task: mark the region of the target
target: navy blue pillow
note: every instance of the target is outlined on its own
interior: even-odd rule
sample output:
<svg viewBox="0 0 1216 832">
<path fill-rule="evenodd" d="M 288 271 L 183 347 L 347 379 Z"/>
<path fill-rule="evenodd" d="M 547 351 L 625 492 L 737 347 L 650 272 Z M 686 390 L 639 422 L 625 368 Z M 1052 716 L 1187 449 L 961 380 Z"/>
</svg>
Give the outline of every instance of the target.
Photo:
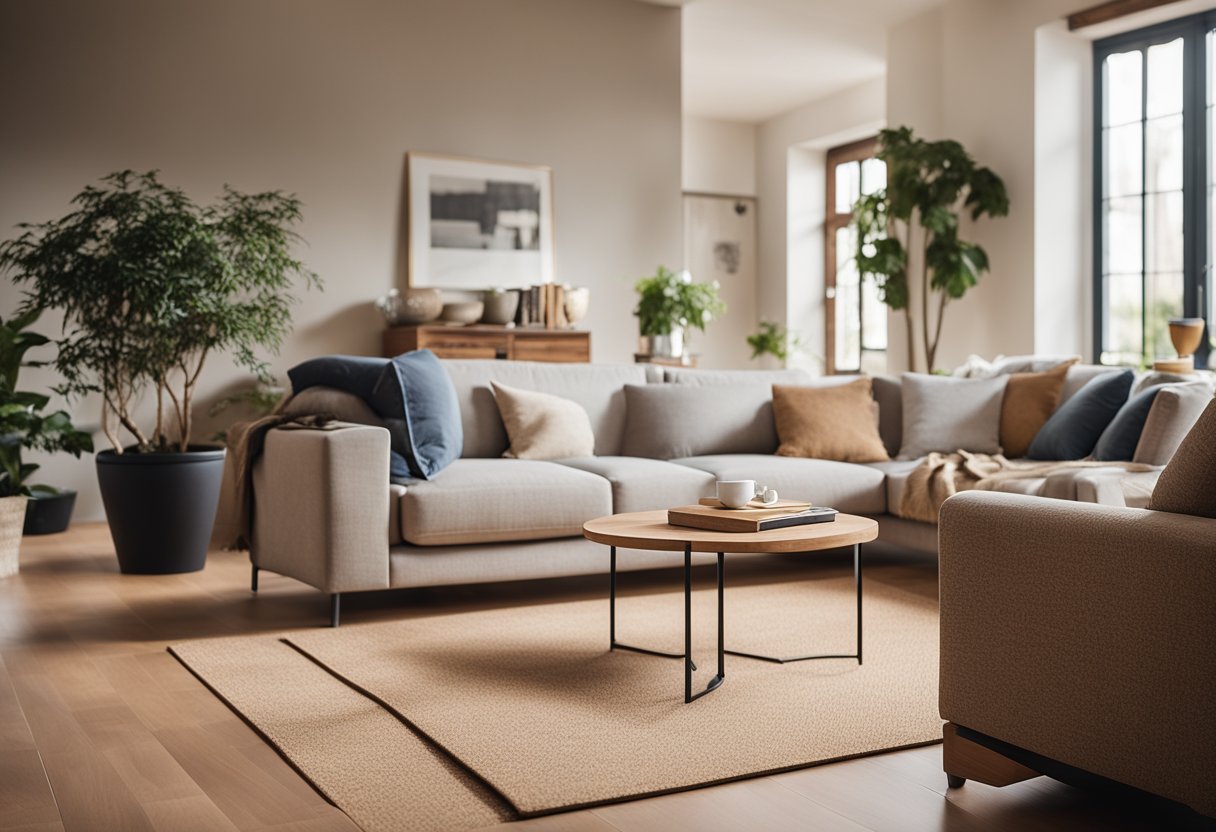
<svg viewBox="0 0 1216 832">
<path fill-rule="evenodd" d="M 311 359 L 297 365 L 288 371 L 293 393 L 298 393 L 309 387 L 320 386 L 335 388 L 361 397 L 370 404 L 375 385 L 389 359 L 380 357 L 331 355 Z"/>
<path fill-rule="evenodd" d="M 1157 393 L 1162 389 L 1162 385 L 1156 385 L 1133 396 L 1119 411 L 1099 439 L 1094 452 L 1094 459 L 1100 461 L 1128 461 L 1132 460 L 1142 432 Z"/>
<path fill-rule="evenodd" d="M 1098 440 L 1127 400 L 1134 378 L 1133 370 L 1104 373 L 1093 378 L 1053 413 L 1034 438 L 1027 453 L 1027 458 L 1037 460 L 1071 460 L 1084 458 L 1093 452 Z"/>
<path fill-rule="evenodd" d="M 460 457 L 463 443 L 463 430 L 456 392 L 450 378 L 436 356 L 430 350 L 418 350 L 395 357 L 383 367 L 368 403 L 384 419 L 392 437 L 392 449 L 404 455 L 410 471 L 416 478 L 429 479 Z"/>
<path fill-rule="evenodd" d="M 319 386 L 334 388 L 359 396 L 370 404 L 375 385 L 380 375 L 390 360 L 382 357 L 330 355 L 307 360 L 287 371 L 293 393 L 298 393 L 310 387 Z M 404 456 L 395 450 L 390 450 L 390 482 L 404 483 L 415 479 Z"/>
</svg>

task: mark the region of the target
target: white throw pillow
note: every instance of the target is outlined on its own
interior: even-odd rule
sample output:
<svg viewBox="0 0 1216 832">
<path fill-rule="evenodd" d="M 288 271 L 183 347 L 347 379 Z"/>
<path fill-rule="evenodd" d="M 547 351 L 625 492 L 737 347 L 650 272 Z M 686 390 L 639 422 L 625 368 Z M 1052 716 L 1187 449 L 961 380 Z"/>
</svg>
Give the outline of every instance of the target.
<svg viewBox="0 0 1216 832">
<path fill-rule="evenodd" d="M 962 450 L 980 453 L 999 453 L 1001 449 L 999 439 L 1001 406 L 1008 377 L 1004 375 L 985 379 L 967 379 L 944 376 L 905 373 L 902 378 L 903 437 L 899 459 L 916 459 L 934 451 L 947 453 Z"/>
<path fill-rule="evenodd" d="M 595 439 L 587 412 L 576 402 L 554 395 L 510 387 L 491 381 L 491 386 L 510 444 L 503 456 L 507 458 L 546 460 L 594 456 Z"/>
</svg>

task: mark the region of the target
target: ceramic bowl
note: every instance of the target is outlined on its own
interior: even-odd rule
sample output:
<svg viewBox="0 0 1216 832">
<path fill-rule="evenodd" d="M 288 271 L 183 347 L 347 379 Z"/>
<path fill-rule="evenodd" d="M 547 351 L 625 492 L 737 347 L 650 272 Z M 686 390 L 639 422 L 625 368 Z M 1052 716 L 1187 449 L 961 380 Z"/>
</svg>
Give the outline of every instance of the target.
<svg viewBox="0 0 1216 832">
<path fill-rule="evenodd" d="M 515 290 L 496 290 L 483 293 L 484 312 L 481 319 L 484 323 L 496 325 L 505 325 L 514 321 L 520 298 L 519 292 Z"/>
<path fill-rule="evenodd" d="M 466 325 L 474 323 L 480 320 L 485 309 L 485 304 L 481 301 L 464 301 L 444 304 L 442 308 L 441 319 L 446 323 L 453 325 Z"/>
</svg>

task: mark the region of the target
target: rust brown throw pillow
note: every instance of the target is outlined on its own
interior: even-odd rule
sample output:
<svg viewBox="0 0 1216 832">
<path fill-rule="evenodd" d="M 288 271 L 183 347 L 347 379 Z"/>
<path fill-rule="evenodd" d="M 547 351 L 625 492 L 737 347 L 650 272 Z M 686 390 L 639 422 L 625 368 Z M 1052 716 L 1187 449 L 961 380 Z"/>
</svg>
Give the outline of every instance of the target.
<svg viewBox="0 0 1216 832">
<path fill-rule="evenodd" d="M 1013 373 L 1009 375 L 1002 405 L 999 433 L 1001 446 L 1005 456 L 1011 458 L 1025 457 L 1032 441 L 1058 406 L 1067 371 L 1078 359 L 1071 359 L 1046 372 Z"/>
<path fill-rule="evenodd" d="M 884 461 L 890 459 L 878 431 L 870 379 L 862 378 L 846 384 L 826 387 L 773 386 L 773 404 L 776 429 L 779 441 L 778 455 L 862 463 Z"/>
<path fill-rule="evenodd" d="M 1152 510 L 1212 518 L 1216 518 L 1216 400 L 1209 403 L 1160 475 L 1151 497 L 1149 506 Z"/>
</svg>

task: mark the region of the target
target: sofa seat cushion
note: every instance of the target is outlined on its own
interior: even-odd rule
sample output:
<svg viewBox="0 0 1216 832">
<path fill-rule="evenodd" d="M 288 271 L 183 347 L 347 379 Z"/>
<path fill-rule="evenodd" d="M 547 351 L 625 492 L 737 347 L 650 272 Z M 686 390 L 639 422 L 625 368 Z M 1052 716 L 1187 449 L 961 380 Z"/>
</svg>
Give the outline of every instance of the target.
<svg viewBox="0 0 1216 832">
<path fill-rule="evenodd" d="M 410 483 L 401 499 L 402 538 L 409 543 L 426 546 L 514 541 L 579 536 L 585 521 L 612 513 L 612 489 L 607 479 L 569 466 L 543 461 L 504 459 L 459 459 L 430 480 Z"/>
<path fill-rule="evenodd" d="M 909 476 L 920 463 L 922 459 L 906 460 L 893 460 L 869 463 L 865 466 L 880 471 L 886 476 L 886 483 L 885 487 L 888 513 L 898 514 L 904 489 Z"/>
<path fill-rule="evenodd" d="M 661 509 L 696 503 L 702 497 L 714 496 L 715 490 L 715 477 L 706 471 L 659 460 L 630 457 L 579 457 L 560 461 L 560 464 L 598 475 L 610 482 L 612 491 L 613 513 L 621 513 Z"/>
<path fill-rule="evenodd" d="M 887 506 L 884 472 L 872 466 L 833 461 L 754 454 L 737 454 L 688 457 L 671 460 L 676 463 L 709 472 L 717 480 L 753 479 L 766 486 L 777 490 L 783 499 L 808 499 L 817 505 L 832 507 L 842 512 L 856 514 L 882 514 Z"/>
</svg>

